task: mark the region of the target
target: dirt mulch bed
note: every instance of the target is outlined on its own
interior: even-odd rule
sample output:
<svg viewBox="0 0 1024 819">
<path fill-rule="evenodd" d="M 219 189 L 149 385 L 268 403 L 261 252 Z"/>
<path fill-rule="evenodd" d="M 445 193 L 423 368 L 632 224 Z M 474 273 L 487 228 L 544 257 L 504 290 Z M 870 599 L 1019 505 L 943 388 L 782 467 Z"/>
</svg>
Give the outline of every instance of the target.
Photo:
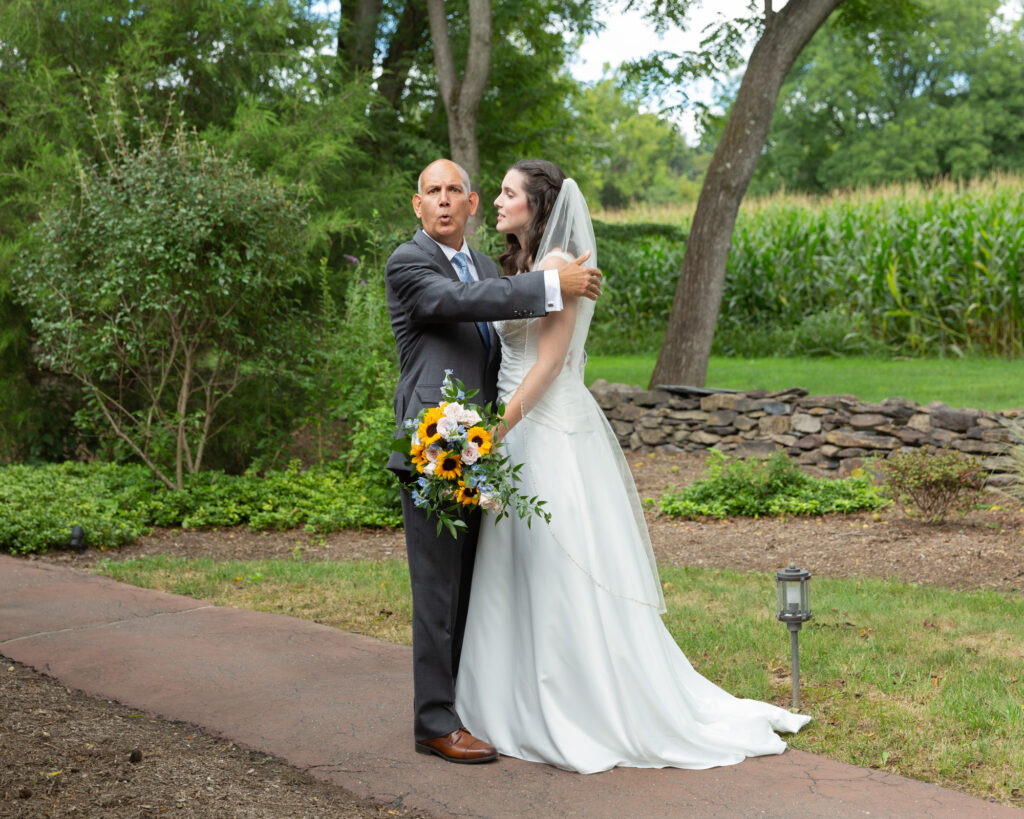
<svg viewBox="0 0 1024 819">
<path fill-rule="evenodd" d="M 352 817 L 411 816 L 400 807 L 370 804 L 264 755 L 244 750 L 188 726 L 163 722 L 72 691 L 18 664 L 5 662 L 0 667 L 0 727 L 4 750 L 0 759 L 0 814 L 15 816 L 197 816 Z M 648 523 L 659 563 L 773 572 L 793 562 L 820 577 L 874 576 L 963 589 L 988 589 L 1024 593 L 1024 509 L 994 492 L 985 499 L 989 507 L 935 526 L 908 519 L 900 510 L 814 518 L 678 521 L 649 511 Z M 233 529 L 204 532 L 161 530 L 116 552 L 59 553 L 35 558 L 86 570 L 104 558 L 123 559 L 151 554 L 250 560 L 301 556 L 309 560 L 405 559 L 404 540 L 401 531 L 360 531 L 318 535 L 302 532 L 262 533 Z M 683 486 L 700 476 L 705 458 L 696 454 L 629 455 L 641 497 L 657 498 L 668 485 Z"/>
<path fill-rule="evenodd" d="M 321 782 L 273 757 L 238 747 L 185 724 L 155 719 L 112 702 L 90 698 L 28 668 L 0 656 L 0 815 L 7 817 L 160 817 L 325 817 L 359 818 L 422 815 L 362 800 L 340 788 Z"/>
</svg>

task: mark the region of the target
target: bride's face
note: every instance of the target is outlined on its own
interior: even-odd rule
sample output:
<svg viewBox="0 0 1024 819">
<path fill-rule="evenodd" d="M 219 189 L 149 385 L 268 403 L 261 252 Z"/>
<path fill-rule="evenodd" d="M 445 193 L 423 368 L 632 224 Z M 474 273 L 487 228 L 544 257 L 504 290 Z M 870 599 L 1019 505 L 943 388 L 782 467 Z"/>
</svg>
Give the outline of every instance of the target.
<svg viewBox="0 0 1024 819">
<path fill-rule="evenodd" d="M 497 218 L 496 229 L 502 233 L 509 233 L 517 235 L 522 243 L 531 220 L 532 215 L 524 188 L 525 177 L 520 171 L 512 169 L 508 171 L 503 180 L 501 192 L 494 202 L 497 212 Z"/>
</svg>

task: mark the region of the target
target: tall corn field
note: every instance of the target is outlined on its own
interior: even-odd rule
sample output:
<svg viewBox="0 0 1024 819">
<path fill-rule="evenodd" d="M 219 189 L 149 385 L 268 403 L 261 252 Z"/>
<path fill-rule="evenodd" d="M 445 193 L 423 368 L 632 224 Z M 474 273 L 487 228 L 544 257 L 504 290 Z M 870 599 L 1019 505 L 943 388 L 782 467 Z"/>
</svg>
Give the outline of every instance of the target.
<svg viewBox="0 0 1024 819">
<path fill-rule="evenodd" d="M 1024 177 L 998 175 L 972 183 L 941 182 L 926 186 L 915 184 L 847 192 L 821 198 L 785 194 L 748 201 L 741 211 L 734 233 L 715 343 L 717 352 L 747 355 L 769 351 L 796 355 L 837 354 L 942 355 L 968 353 L 1019 358 L 1024 352 Z M 674 292 L 676 269 L 639 271 L 606 269 L 609 296 L 597 310 L 598 340 L 608 337 L 599 326 L 628 314 L 634 335 L 660 340 Z M 660 292 L 644 294 L 648 326 L 645 333 L 636 332 L 636 310 L 620 301 L 620 288 L 626 296 L 646 290 L 645 282 Z M 643 251 L 644 238 L 638 236 L 634 266 L 645 267 L 651 260 Z M 656 254 L 664 262 L 681 260 L 682 246 Z M 629 281 L 629 288 L 615 287 L 617 281 Z"/>
</svg>

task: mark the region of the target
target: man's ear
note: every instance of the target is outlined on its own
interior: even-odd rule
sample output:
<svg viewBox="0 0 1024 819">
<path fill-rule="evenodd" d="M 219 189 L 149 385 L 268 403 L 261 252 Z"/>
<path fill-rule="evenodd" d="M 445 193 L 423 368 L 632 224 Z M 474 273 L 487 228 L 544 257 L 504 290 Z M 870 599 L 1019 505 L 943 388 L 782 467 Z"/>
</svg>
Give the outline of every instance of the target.
<svg viewBox="0 0 1024 819">
<path fill-rule="evenodd" d="M 415 214 L 417 218 L 421 218 L 421 203 L 422 199 L 419 193 L 415 193 L 412 198 L 412 203 Z"/>
<path fill-rule="evenodd" d="M 475 192 L 471 192 L 468 197 L 470 207 L 469 212 L 471 217 L 475 214 L 479 205 L 479 195 Z"/>
</svg>

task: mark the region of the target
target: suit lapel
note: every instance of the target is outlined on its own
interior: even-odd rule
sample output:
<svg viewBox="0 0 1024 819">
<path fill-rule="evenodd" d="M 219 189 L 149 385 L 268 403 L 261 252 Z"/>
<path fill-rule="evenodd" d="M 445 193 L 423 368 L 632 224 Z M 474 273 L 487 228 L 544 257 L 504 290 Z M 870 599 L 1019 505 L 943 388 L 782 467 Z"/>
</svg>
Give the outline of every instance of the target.
<svg viewBox="0 0 1024 819">
<path fill-rule="evenodd" d="M 448 277 L 456 281 L 460 280 L 459 276 L 451 262 L 437 243 L 432 240 L 421 228 L 414 235 L 413 240 L 438 266 Z M 470 251 L 477 274 L 480 279 L 491 277 L 489 266 L 483 263 L 479 254 L 470 247 Z M 496 345 L 496 335 L 492 329 L 489 333 L 489 356 L 494 353 Z M 488 349 L 479 322 L 474 322 L 481 345 Z"/>
<path fill-rule="evenodd" d="M 438 244 L 427 235 L 421 228 L 415 234 L 413 240 L 435 263 L 443 273 L 452 279 L 458 281 L 459 277 L 452 264 Z"/>
</svg>

